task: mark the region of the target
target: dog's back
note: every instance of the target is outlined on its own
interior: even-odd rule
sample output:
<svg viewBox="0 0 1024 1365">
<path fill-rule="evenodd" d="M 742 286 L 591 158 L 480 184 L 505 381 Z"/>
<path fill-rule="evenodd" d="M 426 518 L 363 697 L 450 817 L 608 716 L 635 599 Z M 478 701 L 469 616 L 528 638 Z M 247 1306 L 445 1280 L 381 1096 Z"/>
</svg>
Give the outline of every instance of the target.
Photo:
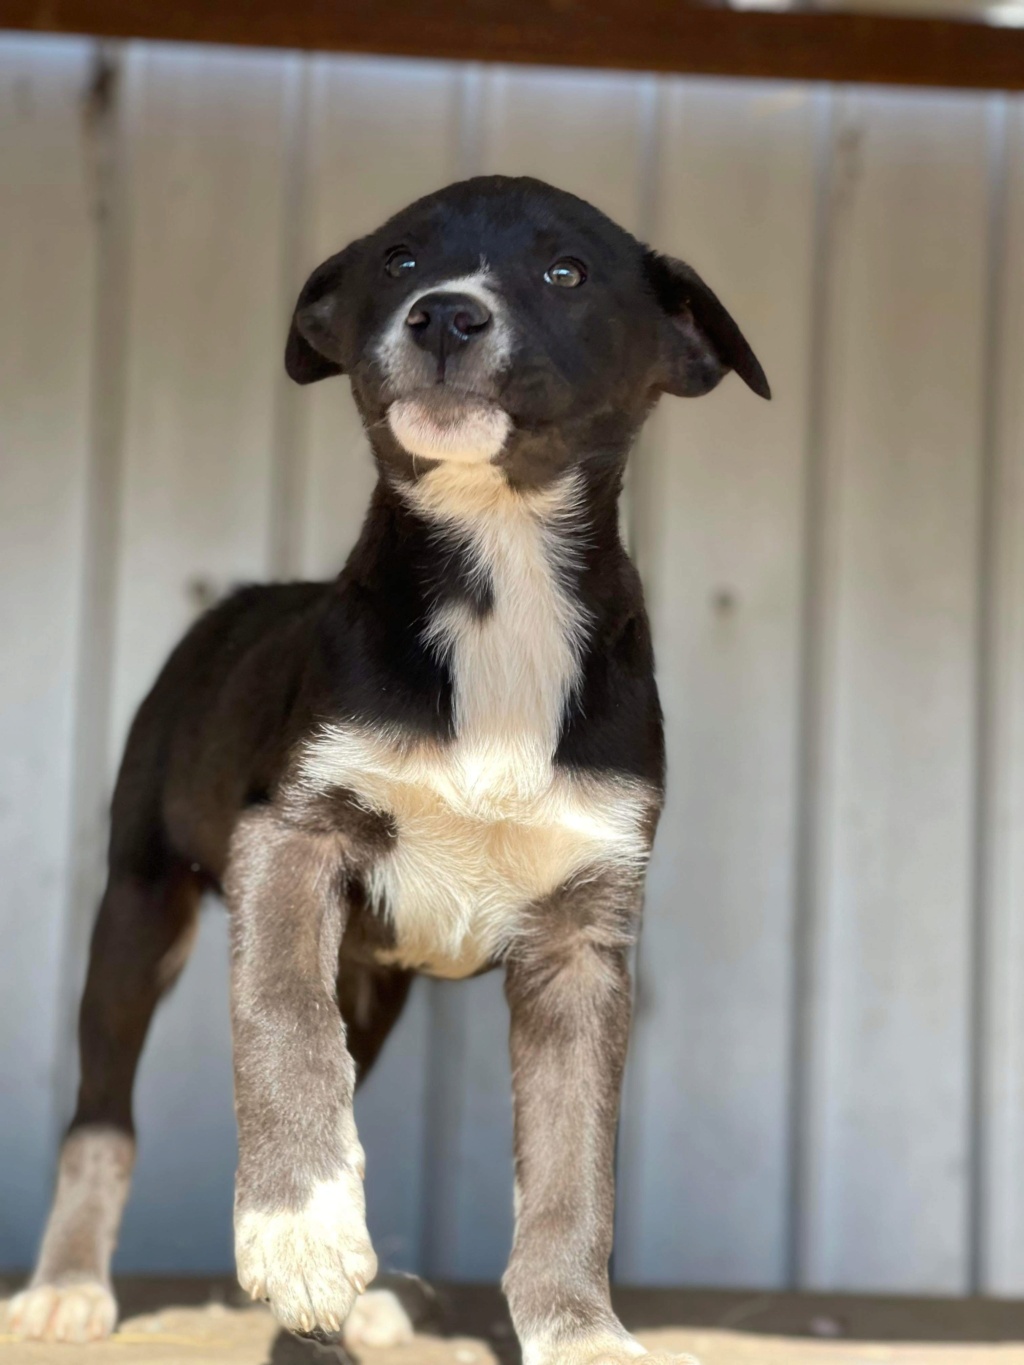
<svg viewBox="0 0 1024 1365">
<path fill-rule="evenodd" d="M 177 645 L 139 708 L 130 729 L 112 803 L 110 862 L 112 876 L 122 872 L 145 878 L 162 877 L 174 862 L 196 866 L 215 886 L 222 880 L 231 828 L 241 808 L 268 798 L 289 746 L 290 714 L 310 660 L 311 643 L 332 584 L 293 583 L 241 587 L 201 616 Z"/>
</svg>

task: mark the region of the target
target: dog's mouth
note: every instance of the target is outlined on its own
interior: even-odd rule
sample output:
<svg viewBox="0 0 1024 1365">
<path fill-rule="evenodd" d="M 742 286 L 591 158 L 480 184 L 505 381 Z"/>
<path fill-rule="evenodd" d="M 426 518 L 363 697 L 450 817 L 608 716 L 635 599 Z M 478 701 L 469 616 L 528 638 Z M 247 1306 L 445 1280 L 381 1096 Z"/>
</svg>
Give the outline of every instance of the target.
<svg viewBox="0 0 1024 1365">
<path fill-rule="evenodd" d="M 511 430 L 512 420 L 508 412 L 495 400 L 469 390 L 457 389 L 447 384 L 415 389 L 393 401 L 387 411 L 387 422 L 392 433 L 401 446 L 412 455 L 430 459 L 469 463 L 488 463 L 500 453 Z"/>
</svg>

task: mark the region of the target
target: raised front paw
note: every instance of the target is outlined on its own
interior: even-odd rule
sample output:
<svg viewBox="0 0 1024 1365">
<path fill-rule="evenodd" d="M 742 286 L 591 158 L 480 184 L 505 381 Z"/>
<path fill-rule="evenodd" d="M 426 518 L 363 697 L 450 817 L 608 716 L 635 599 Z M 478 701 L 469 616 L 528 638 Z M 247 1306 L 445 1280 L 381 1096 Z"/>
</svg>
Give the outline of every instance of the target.
<svg viewBox="0 0 1024 1365">
<path fill-rule="evenodd" d="M 33 1285 L 13 1297 L 7 1305 L 5 1317 L 7 1330 L 18 1339 L 74 1343 L 80 1344 L 109 1337 L 117 1321 L 117 1305 L 109 1287 L 97 1281 L 84 1280 L 76 1282 Z"/>
<path fill-rule="evenodd" d="M 361 1176 L 357 1170 L 347 1170 L 337 1179 L 318 1183 L 306 1205 L 298 1210 L 266 1211 L 241 1207 L 236 1211 L 235 1228 L 236 1259 L 239 1282 L 253 1298 L 266 1300 L 280 1324 L 298 1333 L 338 1333 L 357 1299 L 377 1273 L 377 1262 L 366 1228 Z"/>
</svg>

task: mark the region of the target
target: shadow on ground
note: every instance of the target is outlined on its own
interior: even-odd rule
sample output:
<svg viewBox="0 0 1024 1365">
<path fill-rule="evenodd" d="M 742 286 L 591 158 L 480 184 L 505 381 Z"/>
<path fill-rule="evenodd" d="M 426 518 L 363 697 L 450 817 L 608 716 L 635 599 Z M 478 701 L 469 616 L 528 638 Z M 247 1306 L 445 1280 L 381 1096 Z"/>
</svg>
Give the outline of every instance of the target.
<svg viewBox="0 0 1024 1365">
<path fill-rule="evenodd" d="M 615 1292 L 616 1309 L 633 1332 L 681 1329 L 848 1342 L 971 1344 L 1024 1342 L 1024 1302 L 978 1298 L 952 1299 L 668 1289 L 623 1289 Z M 431 1302 L 422 1300 L 412 1315 L 417 1326 L 432 1337 L 485 1342 L 500 1365 L 518 1365 L 518 1354 L 504 1300 L 495 1286 L 442 1285 Z M 123 1321 L 168 1311 L 222 1305 L 226 1309 L 242 1308 L 249 1302 L 231 1276 L 198 1278 L 119 1277 L 116 1284 Z M 349 1359 L 338 1347 L 322 1347 L 278 1331 L 265 1354 L 265 1365 L 323 1365 Z M 0 1277 L 0 1298 L 20 1286 L 22 1276 Z M 466 1350 L 454 1352 L 456 1359 L 468 1358 Z M 401 1281 L 389 1281 L 398 1290 Z"/>
</svg>

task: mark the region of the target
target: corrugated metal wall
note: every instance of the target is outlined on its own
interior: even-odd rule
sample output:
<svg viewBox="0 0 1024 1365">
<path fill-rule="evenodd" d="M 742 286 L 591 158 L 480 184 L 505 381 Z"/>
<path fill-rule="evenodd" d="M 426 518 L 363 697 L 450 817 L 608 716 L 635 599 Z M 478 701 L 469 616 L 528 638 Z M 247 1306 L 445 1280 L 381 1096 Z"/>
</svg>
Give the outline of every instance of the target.
<svg viewBox="0 0 1024 1365">
<path fill-rule="evenodd" d="M 28 1261 L 42 1221 L 58 1134 L 71 1106 L 73 1010 L 99 876 L 105 801 L 129 715 L 171 643 L 208 599 L 239 579 L 332 572 L 355 533 L 372 478 L 345 386 L 289 387 L 279 363 L 286 316 L 307 268 L 417 194 L 474 170 L 531 171 L 583 194 L 660 247 L 688 257 L 723 295 L 759 351 L 778 397 L 763 406 L 733 380 L 701 403 L 665 403 L 645 435 L 630 486 L 630 534 L 648 585 L 669 727 L 671 794 L 653 865 L 622 1140 L 617 1276 L 621 1281 L 1024 1293 L 1024 647 L 1024 109 L 1013 99 L 470 67 L 10 38 L 0 43 L 0 640 L 0 1263 Z M 451 1277 L 496 1277 L 511 1231 L 508 1075 L 499 980 L 421 987 L 360 1105 L 373 1229 L 384 1261 Z M 139 1087 L 141 1158 L 118 1263 L 124 1268 L 202 1269 L 228 1266 L 233 1155 L 224 916 L 211 907 L 191 969 L 158 1021 Z"/>
</svg>

